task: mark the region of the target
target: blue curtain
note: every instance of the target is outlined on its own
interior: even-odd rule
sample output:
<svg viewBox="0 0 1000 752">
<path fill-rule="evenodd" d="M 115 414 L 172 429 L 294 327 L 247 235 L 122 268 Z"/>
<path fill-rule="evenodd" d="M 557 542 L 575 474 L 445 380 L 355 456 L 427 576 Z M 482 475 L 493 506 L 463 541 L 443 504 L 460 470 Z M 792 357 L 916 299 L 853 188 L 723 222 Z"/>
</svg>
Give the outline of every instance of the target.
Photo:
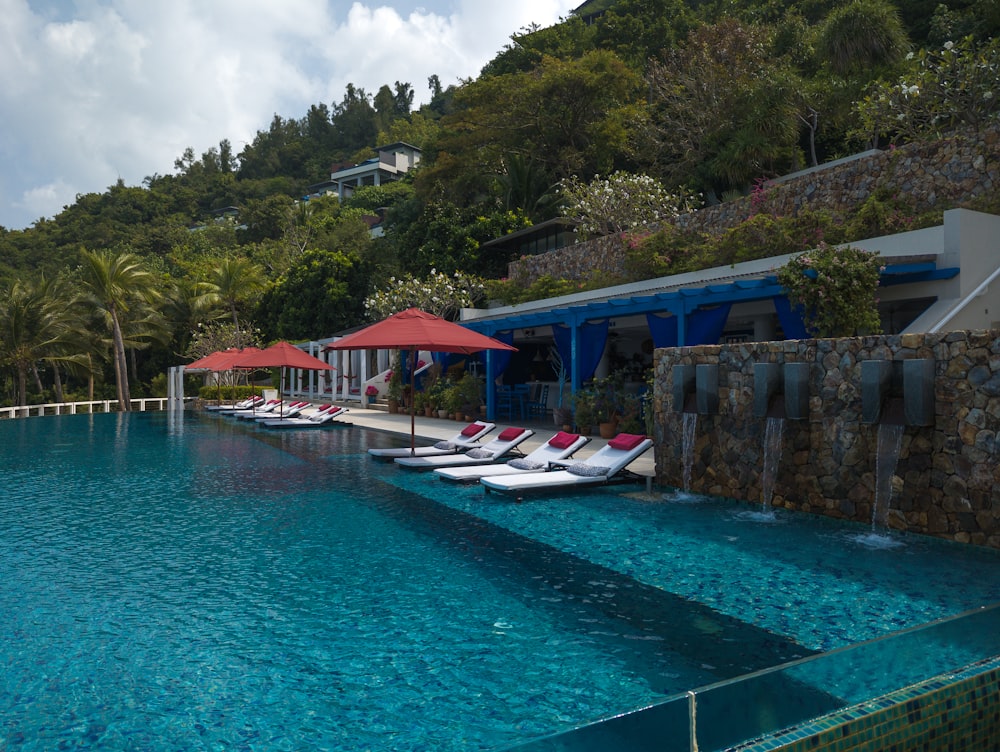
<svg viewBox="0 0 1000 752">
<path fill-rule="evenodd" d="M 805 325 L 802 314 L 802 309 L 799 305 L 793 309 L 786 295 L 773 297 L 774 304 L 785 338 L 793 340 L 806 339 L 811 337 Z"/>
<path fill-rule="evenodd" d="M 592 377 L 603 354 L 606 342 L 610 320 L 606 319 L 601 322 L 585 322 L 579 328 L 578 357 L 579 376 L 581 383 Z M 552 328 L 556 346 L 569 374 L 571 372 L 572 355 L 571 332 L 570 327 L 553 323 Z"/>
<path fill-rule="evenodd" d="M 678 342 L 677 331 L 677 319 L 675 315 L 661 316 L 651 313 L 647 313 L 646 316 L 649 329 L 654 343 L 654 347 L 658 348 L 671 347 L 676 347 Z"/>
<path fill-rule="evenodd" d="M 732 303 L 726 303 L 713 308 L 698 308 L 689 314 L 687 322 L 687 330 L 686 345 L 717 344 L 721 336 L 731 308 Z"/>
<path fill-rule="evenodd" d="M 504 350 L 496 350 L 492 352 L 492 369 L 490 375 L 490 382 L 492 382 L 502 374 L 504 373 L 510 361 L 512 355 L 512 351 Z M 498 332 L 492 335 L 494 339 L 509 345 L 513 345 L 513 330 Z M 487 355 L 484 351 L 483 355 L 484 361 Z"/>
</svg>

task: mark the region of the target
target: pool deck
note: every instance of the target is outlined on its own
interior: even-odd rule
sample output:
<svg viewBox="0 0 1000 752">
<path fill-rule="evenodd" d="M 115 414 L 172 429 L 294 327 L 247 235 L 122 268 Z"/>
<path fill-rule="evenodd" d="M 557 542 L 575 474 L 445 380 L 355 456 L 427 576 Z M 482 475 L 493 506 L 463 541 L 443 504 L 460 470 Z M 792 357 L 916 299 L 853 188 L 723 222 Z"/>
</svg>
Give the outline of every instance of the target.
<svg viewBox="0 0 1000 752">
<path fill-rule="evenodd" d="M 369 409 L 352 403 L 349 407 L 349 412 L 343 419 L 363 428 L 409 437 L 411 424 L 409 414 L 390 414 L 382 410 Z M 452 437 L 466 424 L 462 422 L 420 416 L 415 418 L 415 431 L 418 444 L 426 444 Z M 526 423 L 498 422 L 494 435 L 508 427 L 516 425 L 529 428 L 536 433 L 520 445 L 526 454 L 549 440 L 558 430 L 555 426 L 548 426 L 535 421 Z M 648 484 L 655 476 L 654 454 L 651 448 L 628 466 L 628 470 L 647 479 Z M 608 442 L 598 436 L 591 436 L 591 441 L 574 455 L 578 459 L 585 459 Z"/>
</svg>

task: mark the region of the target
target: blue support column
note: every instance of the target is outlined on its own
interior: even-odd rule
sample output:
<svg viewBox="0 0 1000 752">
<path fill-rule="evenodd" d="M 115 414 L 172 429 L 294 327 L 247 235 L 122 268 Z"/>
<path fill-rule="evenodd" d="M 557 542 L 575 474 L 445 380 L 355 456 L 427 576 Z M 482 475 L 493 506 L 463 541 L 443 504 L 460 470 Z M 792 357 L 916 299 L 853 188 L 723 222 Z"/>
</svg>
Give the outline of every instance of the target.
<svg viewBox="0 0 1000 752">
<path fill-rule="evenodd" d="M 574 394 L 580 390 L 582 386 L 580 375 L 579 358 L 578 354 L 579 346 L 579 322 L 575 319 L 570 322 L 571 332 L 571 393 Z"/>
<path fill-rule="evenodd" d="M 486 350 L 486 372 L 485 379 L 486 383 L 485 387 L 486 399 L 486 415 L 488 421 L 494 422 L 496 417 L 496 385 L 492 376 L 495 351 L 491 350 Z"/>
</svg>

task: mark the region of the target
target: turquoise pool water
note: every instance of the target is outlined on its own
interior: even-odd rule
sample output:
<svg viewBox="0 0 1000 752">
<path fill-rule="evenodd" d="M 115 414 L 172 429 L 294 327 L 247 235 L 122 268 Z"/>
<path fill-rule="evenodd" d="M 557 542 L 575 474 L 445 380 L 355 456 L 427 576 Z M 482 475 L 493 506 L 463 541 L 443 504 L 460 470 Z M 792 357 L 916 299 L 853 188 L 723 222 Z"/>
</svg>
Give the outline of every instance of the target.
<svg viewBox="0 0 1000 752">
<path fill-rule="evenodd" d="M 913 539 L 894 549 L 873 550 L 857 542 L 858 528 L 790 516 L 760 523 L 749 508 L 724 500 L 652 503 L 626 488 L 519 503 L 369 460 L 366 447 L 393 445 L 393 439 L 354 428 L 276 433 L 210 416 L 161 414 L 56 417 L 0 422 L 5 473 L 0 508 L 0 749 L 215 749 L 492 750 L 656 701 L 672 693 L 1000 600 L 1000 560 L 994 552 Z"/>
</svg>

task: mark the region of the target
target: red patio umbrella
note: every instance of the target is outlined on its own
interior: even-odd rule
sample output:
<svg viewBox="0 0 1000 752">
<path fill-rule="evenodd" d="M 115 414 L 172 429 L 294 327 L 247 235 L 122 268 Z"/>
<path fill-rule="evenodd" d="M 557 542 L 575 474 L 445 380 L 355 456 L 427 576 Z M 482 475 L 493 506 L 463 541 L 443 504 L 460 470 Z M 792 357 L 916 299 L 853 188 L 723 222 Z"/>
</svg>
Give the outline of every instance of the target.
<svg viewBox="0 0 1000 752">
<path fill-rule="evenodd" d="M 346 336 L 326 346 L 327 350 L 375 350 L 380 349 L 443 352 L 470 354 L 486 350 L 504 350 L 517 351 L 514 347 L 416 308 L 412 308 L 390 316 L 382 321 Z M 413 399 L 410 403 L 411 431 L 411 453 L 415 447 L 415 424 Z M 415 394 L 415 368 L 411 368 L 412 389 Z"/>
<path fill-rule="evenodd" d="M 229 348 L 225 350 L 216 351 L 196 360 L 185 366 L 185 370 L 208 370 L 216 373 L 233 370 L 235 360 L 260 352 L 259 348 L 252 347 L 241 348 Z M 217 380 L 220 393 L 220 404 L 221 402 L 221 381 Z"/>
<path fill-rule="evenodd" d="M 284 367 L 306 370 L 335 370 L 329 364 L 305 352 L 285 341 L 279 341 L 273 345 L 250 355 L 236 359 L 233 367 L 250 369 L 257 368 L 281 368 L 281 379 L 279 396 L 283 393 L 284 373 Z M 279 412 L 279 416 L 283 416 L 283 407 Z"/>
</svg>

